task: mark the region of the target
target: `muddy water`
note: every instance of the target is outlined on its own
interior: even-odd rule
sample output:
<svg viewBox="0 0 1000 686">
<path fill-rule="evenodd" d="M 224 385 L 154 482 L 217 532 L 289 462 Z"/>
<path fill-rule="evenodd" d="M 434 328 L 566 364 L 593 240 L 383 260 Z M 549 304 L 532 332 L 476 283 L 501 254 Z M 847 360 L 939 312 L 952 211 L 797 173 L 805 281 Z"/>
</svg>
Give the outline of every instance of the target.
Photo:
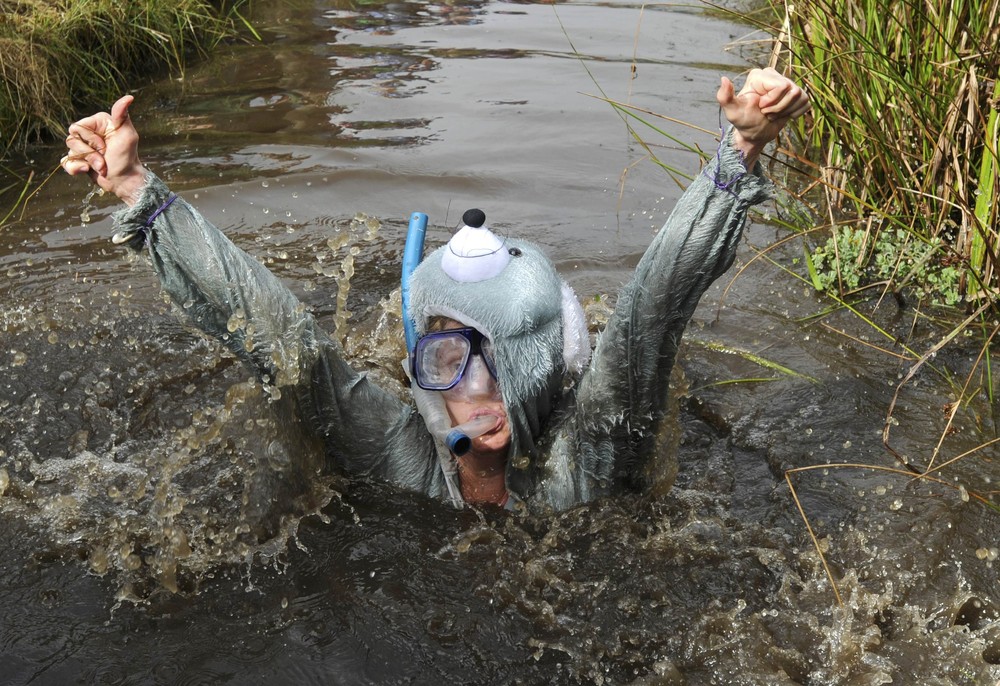
<svg viewBox="0 0 1000 686">
<path fill-rule="evenodd" d="M 886 408 L 909 365 L 903 344 L 925 351 L 935 334 L 913 311 L 862 304 L 889 338 L 842 311 L 816 318 L 829 304 L 763 259 L 711 291 L 692 322 L 681 357 L 680 474 L 672 492 L 656 498 L 630 495 L 561 513 L 523 517 L 462 511 L 378 484 L 344 480 L 323 470 L 317 447 L 303 443 L 288 409 L 162 299 L 149 267 L 110 245 L 112 203 L 97 197 L 84 207 L 84 184 L 59 176 L 48 184 L 23 219 L 0 233 L 0 542 L 0 682 L 6 684 L 387 683 L 888 684 L 995 684 L 1000 678 L 997 514 L 975 501 L 997 483 L 996 452 L 986 449 L 948 467 L 938 485 L 871 470 L 833 467 L 797 474 L 796 493 L 822 546 L 843 602 L 839 605 L 783 476 L 789 468 L 845 462 L 897 467 L 880 442 Z M 582 298 L 613 297 L 680 192 L 676 183 L 648 162 L 609 106 L 585 94 L 600 91 L 714 129 L 713 90 L 720 74 L 738 74 L 742 62 L 723 48 L 746 30 L 687 8 L 602 4 L 317 2 L 257 9 L 266 44 L 233 47 L 182 78 L 142 89 L 134 110 L 146 163 L 284 279 L 330 330 L 344 336 L 356 361 L 393 386 L 399 330 L 392 299 L 408 214 L 419 209 L 431 215 L 430 241 L 443 241 L 466 208 L 482 207 L 495 227 L 542 243 Z M 894 414 L 892 445 L 914 463 L 927 464 L 977 352 L 972 338 L 940 353 L 905 389 Z M 996 436 L 993 407 L 977 394 L 959 411 L 939 463 Z M 760 222 L 752 227 L 733 274 L 782 234 Z M 657 153 L 676 168 L 697 170 L 697 159 L 665 145 Z M 770 255 L 793 270 L 802 250 L 796 241 Z M 711 150 L 713 138 L 664 123 L 664 128 Z M 34 168 L 45 172 L 62 151 L 34 149 Z"/>
</svg>

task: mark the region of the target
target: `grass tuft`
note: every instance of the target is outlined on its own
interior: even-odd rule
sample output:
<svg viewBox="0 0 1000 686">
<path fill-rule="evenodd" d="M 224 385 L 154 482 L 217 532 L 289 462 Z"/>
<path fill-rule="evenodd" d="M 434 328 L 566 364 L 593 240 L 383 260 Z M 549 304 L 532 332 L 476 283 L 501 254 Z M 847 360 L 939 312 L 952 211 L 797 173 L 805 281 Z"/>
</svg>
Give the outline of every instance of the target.
<svg viewBox="0 0 1000 686">
<path fill-rule="evenodd" d="M 25 148 L 29 143 L 62 135 L 66 123 L 96 108 L 101 108 L 122 92 L 128 80 L 142 75 L 184 71 L 187 59 L 194 54 L 205 53 L 220 41 L 236 35 L 240 23 L 245 23 L 238 11 L 247 0 L 126 0 L 0 0 L 0 145 L 5 146 L 0 155 Z"/>
<path fill-rule="evenodd" d="M 63 137 L 67 123 L 95 110 L 105 109 L 137 79 L 160 76 L 166 72 L 183 73 L 191 56 L 203 56 L 222 41 L 248 30 L 256 39 L 260 38 L 239 12 L 250 0 L 0 0 L 0 162 L 25 149 L 32 143 Z M 19 210 L 23 214 L 28 200 L 52 175 L 47 175 L 31 190 L 33 177 L 24 178 L 4 164 L 0 168 L 0 228 Z"/>
</svg>

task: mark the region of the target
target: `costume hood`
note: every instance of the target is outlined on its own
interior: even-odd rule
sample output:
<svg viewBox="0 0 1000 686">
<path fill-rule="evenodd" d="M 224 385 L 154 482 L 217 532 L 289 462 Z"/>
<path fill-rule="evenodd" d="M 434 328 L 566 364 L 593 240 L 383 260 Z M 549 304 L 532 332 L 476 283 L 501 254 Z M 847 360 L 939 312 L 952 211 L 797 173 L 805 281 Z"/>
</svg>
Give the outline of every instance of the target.
<svg viewBox="0 0 1000 686">
<path fill-rule="evenodd" d="M 496 236 L 485 224 L 485 213 L 472 209 L 463 214 L 463 225 L 449 243 L 428 255 L 410 277 L 410 313 L 418 335 L 426 334 L 429 318 L 442 315 L 479 330 L 493 342 L 499 387 L 506 408 L 512 436 L 507 471 L 508 489 L 523 497 L 531 481 L 527 473 L 534 465 L 536 442 L 562 390 L 565 374 L 578 375 L 585 368 L 590 356 L 589 336 L 582 308 L 571 288 L 560 278 L 550 260 L 532 243 Z"/>
</svg>

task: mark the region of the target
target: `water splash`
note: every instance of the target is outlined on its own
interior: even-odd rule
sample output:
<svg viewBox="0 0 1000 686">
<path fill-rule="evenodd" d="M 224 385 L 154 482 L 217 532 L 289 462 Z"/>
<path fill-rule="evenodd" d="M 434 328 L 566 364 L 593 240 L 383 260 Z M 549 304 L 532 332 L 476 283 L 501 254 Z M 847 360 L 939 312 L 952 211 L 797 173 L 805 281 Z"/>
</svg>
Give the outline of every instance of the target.
<svg viewBox="0 0 1000 686">
<path fill-rule="evenodd" d="M 374 242 L 382 225 L 377 218 L 359 212 L 351 220 L 346 229 L 327 242 L 335 260 L 339 252 L 346 246 L 349 246 L 341 261 L 339 275 L 337 279 L 336 314 L 334 320 L 334 336 L 344 347 L 349 333 L 347 324 L 353 314 L 347 308 L 347 303 L 351 280 L 355 272 L 355 258 L 361 253 L 361 244 Z M 324 275 L 331 275 L 324 271 Z"/>
<path fill-rule="evenodd" d="M 2 359 L 4 408 L 0 418 L 0 517 L 30 523 L 37 549 L 56 556 L 81 559 L 92 574 L 111 577 L 119 588 L 118 598 L 139 602 L 157 592 L 194 593 L 222 567 L 275 558 L 294 537 L 300 519 L 321 509 L 334 495 L 337 481 L 320 475 L 325 459 L 322 449 L 297 422 L 291 397 L 282 399 L 259 383 L 240 380 L 247 373 L 216 344 L 196 334 L 162 336 L 161 321 L 143 323 L 134 311 L 109 315 L 93 302 L 81 308 L 46 303 L 44 314 L 6 312 L 2 321 L 11 345 L 31 352 L 37 362 L 19 366 L 13 358 Z M 60 333 L 56 342 L 42 342 L 48 349 L 38 349 L 38 331 Z M 114 308 L 120 307 L 118 296 L 108 293 Z M 161 316 L 172 322 L 174 316 L 165 308 Z"/>
<path fill-rule="evenodd" d="M 91 200 L 96 196 L 101 197 L 105 194 L 105 190 L 98 186 L 94 186 L 85 196 L 82 202 L 83 208 L 80 215 L 80 219 L 83 224 L 88 224 L 91 220 L 90 212 L 96 207 L 91 205 Z"/>
</svg>

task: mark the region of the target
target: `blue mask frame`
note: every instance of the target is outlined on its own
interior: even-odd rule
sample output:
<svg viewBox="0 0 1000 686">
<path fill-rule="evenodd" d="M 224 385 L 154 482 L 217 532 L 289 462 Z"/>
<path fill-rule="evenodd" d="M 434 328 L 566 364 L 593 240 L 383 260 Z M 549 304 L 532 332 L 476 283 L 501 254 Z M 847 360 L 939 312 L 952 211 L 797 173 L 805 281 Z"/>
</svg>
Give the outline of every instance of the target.
<svg viewBox="0 0 1000 686">
<path fill-rule="evenodd" d="M 455 387 L 462 379 L 473 356 L 480 355 L 494 380 L 498 379 L 494 357 L 489 347 L 484 349 L 484 342 L 489 343 L 489 339 L 476 329 L 468 327 L 428 333 L 418 338 L 413 348 L 411 359 L 411 366 L 414 381 L 421 389 L 433 391 L 445 391 Z M 460 364 L 456 365 L 455 372 L 446 379 L 436 381 L 426 372 L 424 358 L 430 346 L 445 339 L 453 339 L 458 336 L 469 343 Z"/>
</svg>

